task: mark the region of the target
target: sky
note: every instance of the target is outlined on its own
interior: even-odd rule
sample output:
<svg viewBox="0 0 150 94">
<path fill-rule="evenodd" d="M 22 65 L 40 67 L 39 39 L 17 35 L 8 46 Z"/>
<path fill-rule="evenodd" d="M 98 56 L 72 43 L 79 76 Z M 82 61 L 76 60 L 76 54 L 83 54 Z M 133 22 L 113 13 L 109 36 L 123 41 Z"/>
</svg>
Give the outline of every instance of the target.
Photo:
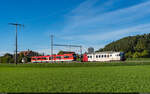
<svg viewBox="0 0 150 94">
<path fill-rule="evenodd" d="M 9 25 L 7 23 L 15 23 L 24 24 L 24 28 L 22 27 L 18 27 L 18 51 L 22 51 L 30 49 L 31 50 L 36 51 L 40 53 L 50 54 L 50 35 L 54 35 L 54 44 L 78 45 L 83 45 L 83 52 L 87 51 L 87 48 L 92 47 L 97 50 L 112 42 L 127 36 L 142 35 L 140 34 L 150 33 L 150 0 L 1 0 L 0 3 L 0 55 L 7 53 L 14 53 L 15 49 L 15 30 L 16 30 L 15 26 Z M 79 52 L 79 48 L 58 47 L 54 47 L 54 51 L 56 54 L 59 50 L 74 51 Z"/>
</svg>

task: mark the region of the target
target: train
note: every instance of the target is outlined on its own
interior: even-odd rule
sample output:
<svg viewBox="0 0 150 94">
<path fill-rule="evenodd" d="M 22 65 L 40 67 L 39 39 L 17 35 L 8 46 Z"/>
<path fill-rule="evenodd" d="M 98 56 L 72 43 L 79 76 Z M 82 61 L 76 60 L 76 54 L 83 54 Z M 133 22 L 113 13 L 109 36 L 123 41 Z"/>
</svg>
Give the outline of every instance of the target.
<svg viewBox="0 0 150 94">
<path fill-rule="evenodd" d="M 84 62 L 91 62 L 95 61 L 94 62 L 98 61 L 98 62 L 113 61 L 124 61 L 125 59 L 124 52 L 98 52 L 94 53 L 86 53 L 81 56 L 81 61 Z M 31 57 L 31 62 L 34 63 L 45 63 L 43 62 L 47 63 L 50 63 L 55 61 L 56 62 L 65 62 L 76 61 L 77 59 L 77 54 L 73 53 L 67 53 L 69 54 L 55 55 L 41 56 L 37 56 Z"/>
<path fill-rule="evenodd" d="M 31 62 L 34 63 L 40 63 L 45 62 L 46 63 L 50 63 L 54 61 L 58 62 L 63 61 L 67 61 L 65 62 L 70 61 L 76 61 L 76 54 L 64 54 L 62 55 L 55 55 L 41 56 L 35 56 L 31 58 Z"/>
<path fill-rule="evenodd" d="M 83 55 L 84 58 L 83 59 L 84 62 L 90 62 L 97 61 L 101 62 L 102 60 L 102 62 L 109 61 L 124 61 L 125 59 L 125 57 L 124 52 L 115 52 L 109 51 L 111 52 L 98 52 L 94 53 L 86 54 Z"/>
</svg>

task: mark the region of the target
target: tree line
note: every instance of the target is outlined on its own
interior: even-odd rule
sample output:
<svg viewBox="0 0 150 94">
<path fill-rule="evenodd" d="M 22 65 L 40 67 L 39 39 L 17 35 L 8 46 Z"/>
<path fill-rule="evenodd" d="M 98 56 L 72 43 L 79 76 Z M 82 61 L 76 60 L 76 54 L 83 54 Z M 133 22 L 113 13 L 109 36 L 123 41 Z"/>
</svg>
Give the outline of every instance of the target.
<svg viewBox="0 0 150 94">
<path fill-rule="evenodd" d="M 31 57 L 34 56 L 40 56 L 42 55 L 36 52 L 31 51 L 33 52 L 32 53 L 28 55 L 24 55 L 23 53 L 19 53 L 18 56 L 18 63 L 24 63 L 31 62 Z M 2 56 L 0 56 L 0 63 L 16 63 L 14 62 L 15 60 L 15 55 L 8 53 L 7 53 Z M 21 61 L 24 60 L 24 62 Z"/>
<path fill-rule="evenodd" d="M 141 35 L 131 36 L 125 37 L 119 40 L 113 42 L 107 45 L 103 48 L 100 49 L 96 52 L 109 51 L 120 51 L 125 53 L 126 58 L 146 58 L 150 57 L 150 32 L 149 34 L 145 34 Z"/>
</svg>

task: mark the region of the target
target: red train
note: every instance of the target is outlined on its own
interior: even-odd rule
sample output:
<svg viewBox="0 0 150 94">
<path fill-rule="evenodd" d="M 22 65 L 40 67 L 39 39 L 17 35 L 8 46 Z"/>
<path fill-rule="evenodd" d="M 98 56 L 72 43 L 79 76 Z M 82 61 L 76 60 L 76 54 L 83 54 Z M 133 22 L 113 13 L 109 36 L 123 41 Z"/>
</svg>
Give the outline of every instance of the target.
<svg viewBox="0 0 150 94">
<path fill-rule="evenodd" d="M 31 58 L 31 62 L 34 63 L 43 63 L 41 62 L 49 63 L 55 61 L 76 61 L 76 54 L 64 54 L 62 55 L 55 55 L 41 56 L 35 56 Z"/>
</svg>

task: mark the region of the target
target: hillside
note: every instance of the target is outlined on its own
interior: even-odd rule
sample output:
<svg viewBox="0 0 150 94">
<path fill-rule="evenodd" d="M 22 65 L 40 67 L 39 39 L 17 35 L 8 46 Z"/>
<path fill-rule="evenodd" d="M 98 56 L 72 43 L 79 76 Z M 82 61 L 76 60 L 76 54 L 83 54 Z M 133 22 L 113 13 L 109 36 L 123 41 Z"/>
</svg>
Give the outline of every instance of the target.
<svg viewBox="0 0 150 94">
<path fill-rule="evenodd" d="M 121 51 L 125 52 L 125 56 L 128 57 L 132 58 L 131 57 L 135 58 L 144 57 L 150 57 L 150 34 L 143 34 L 145 35 L 130 36 L 123 38 L 119 40 L 113 42 L 107 45 L 103 48 L 102 48 L 97 51 Z"/>
</svg>

